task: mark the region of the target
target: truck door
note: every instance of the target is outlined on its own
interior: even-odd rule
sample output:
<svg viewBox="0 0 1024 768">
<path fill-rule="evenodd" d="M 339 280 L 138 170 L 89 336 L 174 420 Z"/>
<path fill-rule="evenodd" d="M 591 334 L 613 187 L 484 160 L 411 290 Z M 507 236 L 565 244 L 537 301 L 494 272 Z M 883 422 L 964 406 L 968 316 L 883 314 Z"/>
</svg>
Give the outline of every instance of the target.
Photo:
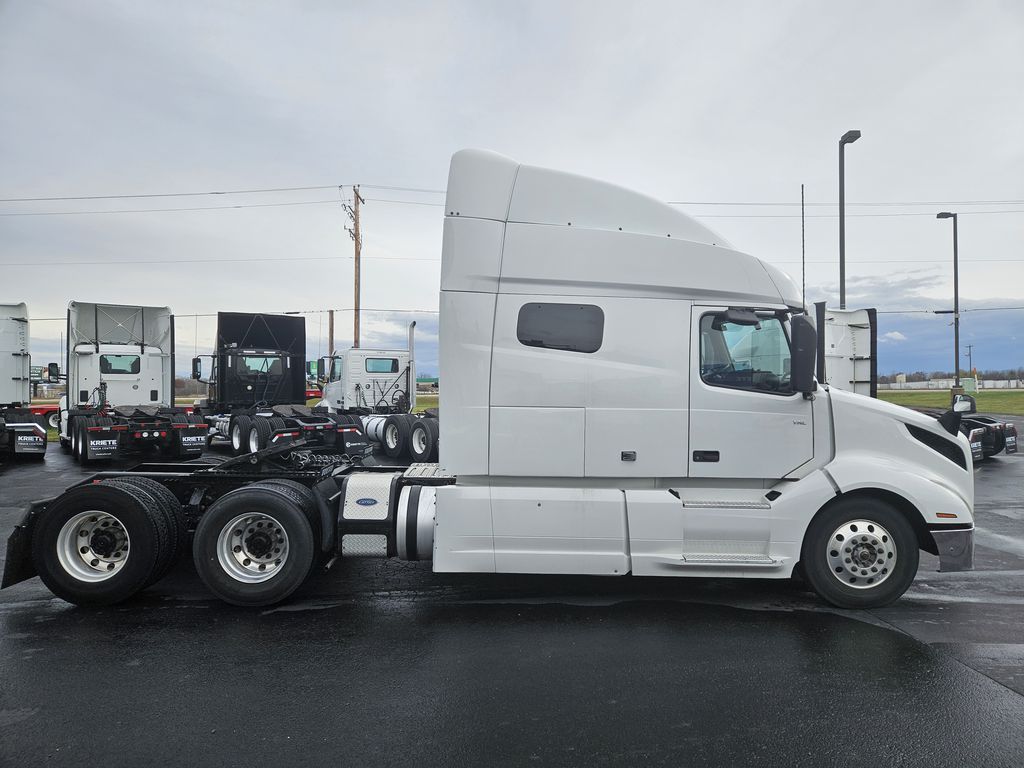
<svg viewBox="0 0 1024 768">
<path fill-rule="evenodd" d="M 692 310 L 689 445 L 689 477 L 775 479 L 786 476 L 813 457 L 813 427 L 811 402 L 792 390 L 790 381 L 791 359 L 788 331 L 784 316 L 770 312 L 738 311 L 719 306 L 694 306 Z"/>
</svg>

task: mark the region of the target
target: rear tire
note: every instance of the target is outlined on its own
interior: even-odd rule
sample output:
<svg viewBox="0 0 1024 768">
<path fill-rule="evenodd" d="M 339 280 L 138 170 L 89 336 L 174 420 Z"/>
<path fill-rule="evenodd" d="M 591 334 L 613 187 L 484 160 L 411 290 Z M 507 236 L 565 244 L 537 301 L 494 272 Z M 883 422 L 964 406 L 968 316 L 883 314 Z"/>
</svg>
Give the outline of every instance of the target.
<svg viewBox="0 0 1024 768">
<path fill-rule="evenodd" d="M 405 452 L 408 445 L 411 430 L 409 421 L 403 413 L 389 416 L 385 422 L 382 432 L 383 441 L 382 446 L 386 455 L 391 458 L 397 458 Z"/>
<path fill-rule="evenodd" d="M 252 421 L 252 425 L 247 436 L 248 449 L 250 453 L 254 453 L 267 447 L 268 441 L 272 432 L 270 420 L 264 417 L 256 416 Z"/>
<path fill-rule="evenodd" d="M 826 601 L 840 608 L 860 609 L 882 607 L 895 601 L 906 591 L 915 578 L 919 561 L 919 545 L 913 526 L 899 509 L 880 499 L 864 496 L 843 497 L 815 516 L 805 534 L 800 564 L 803 574 L 813 589 Z"/>
<path fill-rule="evenodd" d="M 45 419 L 47 427 L 59 431 L 60 429 L 60 410 L 55 410 L 46 415 Z"/>
<path fill-rule="evenodd" d="M 410 431 L 409 448 L 409 452 L 413 461 L 421 463 L 429 461 L 434 449 L 434 434 L 428 424 L 428 420 L 422 418 L 415 421 Z"/>
<path fill-rule="evenodd" d="M 425 421 L 428 428 L 431 432 L 433 441 L 432 449 L 427 461 L 434 462 L 439 461 L 439 420 L 432 418 L 427 418 Z"/>
<path fill-rule="evenodd" d="M 283 601 L 302 585 L 311 571 L 317 550 L 312 527 L 299 501 L 289 497 L 287 489 L 250 485 L 230 491 L 212 504 L 200 520 L 194 537 L 193 554 L 198 575 L 214 595 L 233 605 L 254 607 L 271 605 Z"/>
<path fill-rule="evenodd" d="M 234 418 L 231 423 L 230 430 L 230 438 L 233 451 L 235 455 L 243 455 L 249 452 L 248 447 L 248 435 L 252 425 L 252 419 L 245 415 L 241 415 Z"/>
<path fill-rule="evenodd" d="M 169 528 L 168 559 L 163 572 L 153 579 L 153 583 L 169 571 L 180 558 L 187 544 L 188 532 L 188 523 L 183 508 L 177 497 L 165 486 L 151 478 L 130 476 L 121 476 L 115 481 L 137 487 L 153 498 L 152 510 L 163 514 L 167 521 Z"/>
<path fill-rule="evenodd" d="M 58 597 L 78 605 L 108 605 L 126 600 L 147 585 L 156 569 L 161 547 L 161 540 L 157 521 L 147 508 L 143 494 L 130 486 L 107 484 L 93 484 L 72 488 L 49 504 L 36 520 L 32 540 L 32 561 L 44 584 Z"/>
</svg>

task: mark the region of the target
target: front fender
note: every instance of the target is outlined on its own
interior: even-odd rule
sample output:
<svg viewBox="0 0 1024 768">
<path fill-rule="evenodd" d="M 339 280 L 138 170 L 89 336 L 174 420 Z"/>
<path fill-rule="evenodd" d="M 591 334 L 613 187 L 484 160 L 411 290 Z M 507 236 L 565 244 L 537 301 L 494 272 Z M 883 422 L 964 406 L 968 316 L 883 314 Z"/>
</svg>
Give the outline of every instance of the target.
<svg viewBox="0 0 1024 768">
<path fill-rule="evenodd" d="M 900 465 L 885 457 L 859 452 L 850 452 L 839 455 L 824 468 L 842 494 L 857 490 L 878 489 L 887 491 L 905 499 L 919 511 L 926 525 L 939 524 L 973 524 L 973 499 L 968 498 L 951 483 L 941 476 L 915 464 Z"/>
</svg>

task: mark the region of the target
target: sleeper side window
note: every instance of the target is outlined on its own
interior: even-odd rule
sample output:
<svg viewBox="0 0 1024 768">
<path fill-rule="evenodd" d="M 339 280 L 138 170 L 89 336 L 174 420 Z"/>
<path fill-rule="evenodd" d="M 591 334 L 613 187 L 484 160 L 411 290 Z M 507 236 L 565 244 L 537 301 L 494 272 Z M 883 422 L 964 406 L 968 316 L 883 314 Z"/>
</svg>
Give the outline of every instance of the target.
<svg viewBox="0 0 1024 768">
<path fill-rule="evenodd" d="M 726 321 L 723 312 L 702 315 L 700 323 L 700 376 L 708 385 L 776 394 L 791 394 L 791 355 L 789 341 L 781 319 L 776 316 L 759 317 L 756 324 L 740 324 Z"/>
<path fill-rule="evenodd" d="M 551 303 L 530 303 L 522 306 L 519 312 L 517 326 L 517 338 L 520 343 L 527 346 L 583 353 L 592 353 L 599 350 L 603 341 L 604 311 L 596 305 Z"/>
</svg>

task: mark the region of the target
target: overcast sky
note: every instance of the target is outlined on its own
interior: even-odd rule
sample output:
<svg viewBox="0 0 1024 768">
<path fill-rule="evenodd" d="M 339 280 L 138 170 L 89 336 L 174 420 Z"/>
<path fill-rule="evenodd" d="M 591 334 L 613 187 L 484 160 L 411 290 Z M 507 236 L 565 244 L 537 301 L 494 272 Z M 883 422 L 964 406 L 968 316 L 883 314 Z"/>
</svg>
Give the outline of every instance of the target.
<svg viewBox="0 0 1024 768">
<path fill-rule="evenodd" d="M 888 309 L 931 309 L 951 306 L 951 225 L 933 217 L 942 208 L 960 211 L 961 293 L 965 307 L 1024 306 L 1024 4 L 1017 2 L 457 2 L 453 3 L 0 1 L 0 198 L 107 195 L 365 184 L 363 305 L 379 309 L 436 310 L 442 215 L 438 204 L 443 194 L 377 189 L 368 185 L 444 190 L 450 154 L 463 147 L 488 147 L 525 162 L 601 177 L 684 205 L 736 245 L 800 277 L 800 206 L 725 206 L 694 203 L 799 203 L 801 182 L 807 187 L 807 301 L 835 300 L 837 281 L 837 141 L 844 130 L 861 129 L 864 138 L 847 149 L 847 200 L 851 203 L 943 201 L 941 205 L 848 206 L 847 245 L 850 304 Z M 178 316 L 179 358 L 210 347 L 213 318 L 188 319 L 190 313 L 340 309 L 352 306 L 352 248 L 337 188 L 283 193 L 138 199 L 0 203 L 0 301 L 27 301 L 34 318 L 62 317 L 68 300 L 170 305 Z M 951 368 L 949 317 L 883 315 L 883 370 Z M 962 332 L 981 367 L 1024 366 L 1023 311 L 965 313 Z M 400 343 L 408 316 L 420 320 L 421 370 L 436 369 L 436 316 L 366 313 L 363 346 Z M 315 204 L 194 211 L 31 216 L 8 214 L 243 205 L 284 202 Z M 36 363 L 54 355 L 62 321 L 33 324 Z M 326 321 L 314 313 L 307 319 L 311 354 L 326 350 Z M 338 346 L 351 338 L 351 316 L 338 317 Z"/>
</svg>

